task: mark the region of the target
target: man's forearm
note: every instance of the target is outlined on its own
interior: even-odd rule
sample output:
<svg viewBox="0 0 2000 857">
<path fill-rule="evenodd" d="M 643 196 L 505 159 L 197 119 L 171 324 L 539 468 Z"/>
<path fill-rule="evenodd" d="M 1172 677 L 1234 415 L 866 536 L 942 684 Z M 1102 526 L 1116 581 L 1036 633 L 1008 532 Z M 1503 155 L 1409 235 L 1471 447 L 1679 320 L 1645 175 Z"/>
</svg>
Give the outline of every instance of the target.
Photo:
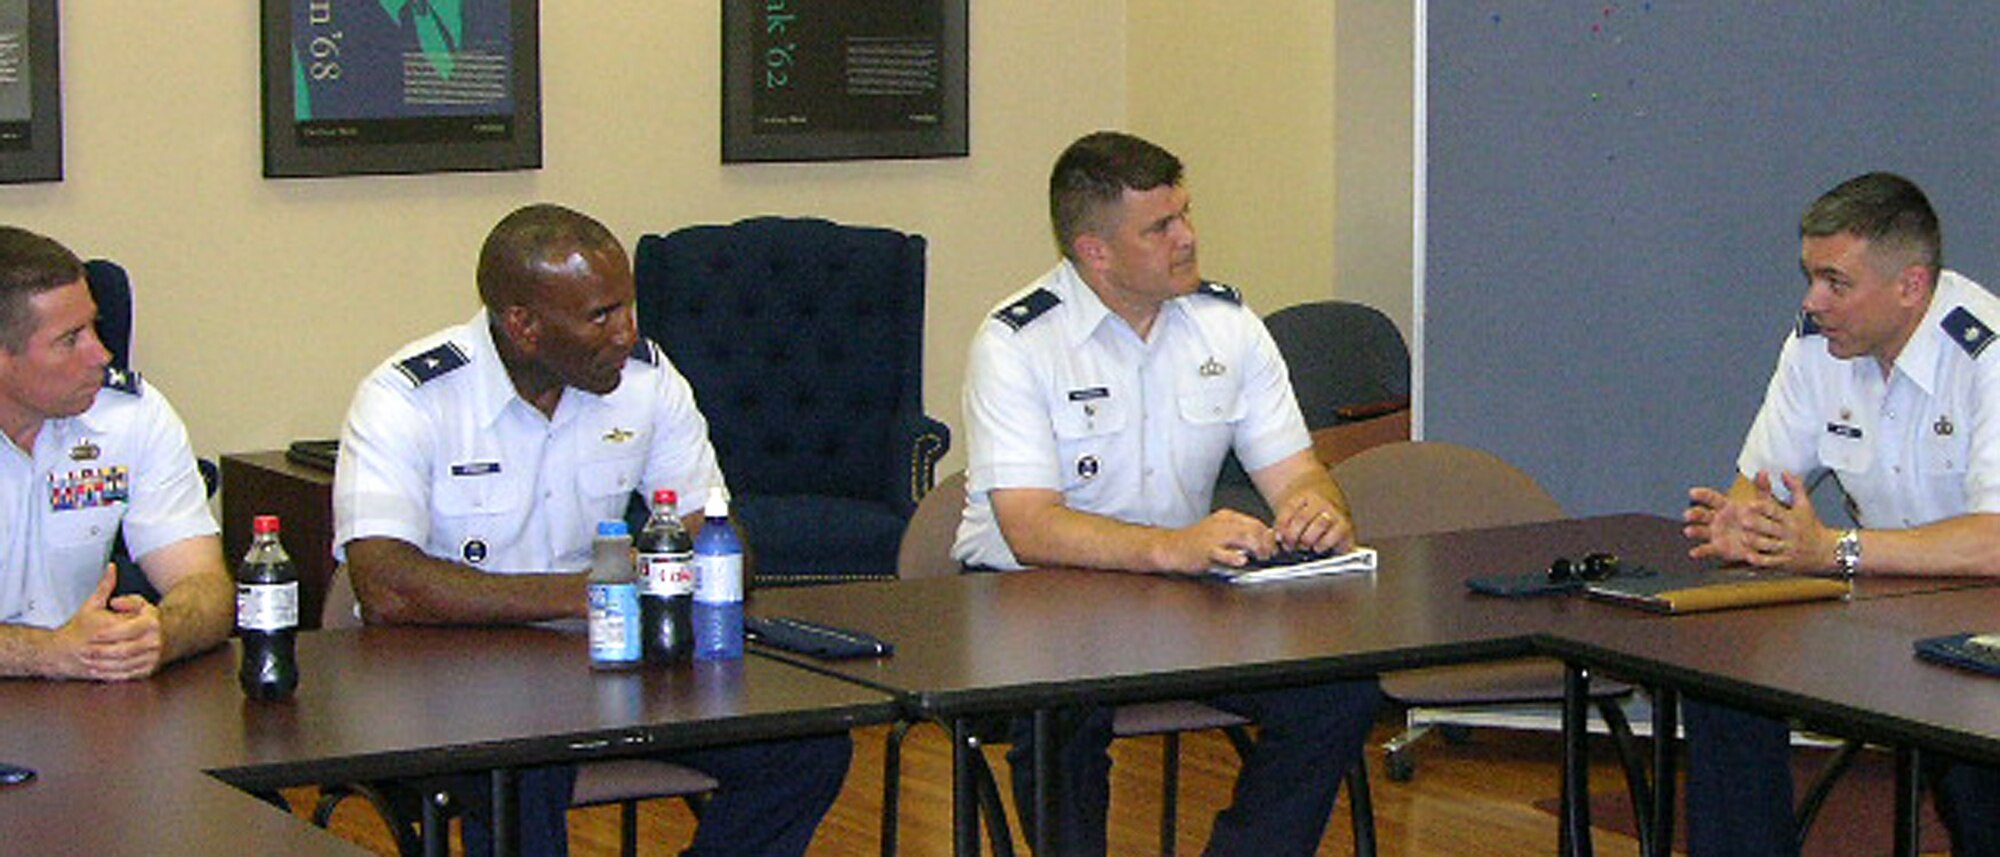
<svg viewBox="0 0 2000 857">
<path fill-rule="evenodd" d="M 1861 534 L 1862 551 L 1859 566 L 1861 573 L 1879 573 L 1946 576 L 2000 576 L 2000 514 L 1968 514 L 1909 529 L 1862 529 Z"/>
<path fill-rule="evenodd" d="M 161 663 L 172 662 L 206 650 L 226 640 L 234 625 L 234 586 L 228 575 L 221 573 L 203 573 L 190 576 L 180 581 L 163 596 L 159 605 L 161 629 L 165 645 Z"/>
<path fill-rule="evenodd" d="M 1140 571 L 1166 571 L 1164 542 L 1171 537 L 1173 531 L 1127 523 L 1058 506 L 1036 510 L 1016 526 L 1003 527 L 1003 533 L 1017 560 L 1026 566 L 1078 567 Z"/>
<path fill-rule="evenodd" d="M 515 624 L 585 616 L 586 609 L 585 591 L 587 575 L 583 573 L 491 574 L 428 555 L 405 542 L 381 537 L 352 541 L 346 546 L 347 564 L 366 622 L 378 624 Z"/>
<path fill-rule="evenodd" d="M 0 676 L 11 677 L 35 677 L 48 675 L 50 671 L 45 655 L 53 635 L 51 630 L 21 625 L 0 625 Z"/>
</svg>

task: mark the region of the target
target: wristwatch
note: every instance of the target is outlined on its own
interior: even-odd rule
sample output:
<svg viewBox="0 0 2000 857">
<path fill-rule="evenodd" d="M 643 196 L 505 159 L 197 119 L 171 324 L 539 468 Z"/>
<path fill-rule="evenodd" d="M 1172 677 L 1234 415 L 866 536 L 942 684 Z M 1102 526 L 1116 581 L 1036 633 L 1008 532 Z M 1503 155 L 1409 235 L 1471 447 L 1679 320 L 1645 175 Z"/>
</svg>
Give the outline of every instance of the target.
<svg viewBox="0 0 2000 857">
<path fill-rule="evenodd" d="M 1844 577 L 1853 578 L 1858 573 L 1861 557 L 1860 529 L 1850 528 L 1842 532 L 1834 547 L 1836 566 Z"/>
</svg>

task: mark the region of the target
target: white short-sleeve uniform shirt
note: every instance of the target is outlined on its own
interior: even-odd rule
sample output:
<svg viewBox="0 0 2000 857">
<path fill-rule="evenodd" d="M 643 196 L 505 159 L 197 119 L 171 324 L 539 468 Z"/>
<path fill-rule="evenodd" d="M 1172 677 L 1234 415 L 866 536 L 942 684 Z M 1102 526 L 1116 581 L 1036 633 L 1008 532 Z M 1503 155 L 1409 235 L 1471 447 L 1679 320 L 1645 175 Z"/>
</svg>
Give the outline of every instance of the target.
<svg viewBox="0 0 2000 857">
<path fill-rule="evenodd" d="M 1285 364 L 1263 323 L 1232 288 L 1207 282 L 1195 293 L 1165 302 L 1146 341 L 1102 303 L 1068 261 L 999 305 L 973 338 L 963 399 L 969 447 L 968 500 L 953 555 L 967 564 L 996 568 L 1019 568 L 994 518 L 987 496 L 997 488 L 1040 488 L 1060 491 L 1071 509 L 1143 525 L 1178 529 L 1209 514 L 1214 484 L 1227 453 L 1233 449 L 1248 470 L 1256 471 L 1309 447 L 1310 438 L 1294 397 Z"/>
<path fill-rule="evenodd" d="M 49 420 L 41 427 L 31 451 L 0 438 L 0 579 L 0 622 L 54 628 L 66 622 L 92 593 L 102 577 L 115 539 L 122 526 L 129 553 L 136 558 L 187 538 L 218 533 L 184 425 L 164 396 L 136 375 L 113 368 L 90 408 L 74 417 Z"/>
<path fill-rule="evenodd" d="M 519 397 L 496 351 L 485 311 L 467 322 L 407 345 L 363 381 L 348 412 L 337 459 L 334 498 L 336 553 L 344 559 L 346 543 L 364 537 L 390 537 L 417 545 L 428 554 L 493 573 L 545 573 L 588 569 L 596 521 L 622 519 L 630 493 L 671 487 L 682 497 L 705 497 L 709 486 L 723 484 L 703 418 L 687 383 L 652 342 L 641 339 L 626 364 L 618 388 L 603 396 L 566 388 L 552 417 Z"/>
<path fill-rule="evenodd" d="M 1974 512 L 2000 512 L 2000 349 L 1992 348 L 2000 318 L 2000 301 L 1978 284 L 1952 271 L 1943 271 L 1926 314 L 1886 377 L 1874 358 L 1834 359 L 1812 325 L 1804 323 L 1786 340 L 1764 400 L 1737 462 L 1740 473 L 1751 479 L 1762 469 L 1777 483 L 1781 470 L 1808 477 L 1831 470 L 1851 500 L 1857 521 L 1870 528 L 1909 528 Z"/>
</svg>

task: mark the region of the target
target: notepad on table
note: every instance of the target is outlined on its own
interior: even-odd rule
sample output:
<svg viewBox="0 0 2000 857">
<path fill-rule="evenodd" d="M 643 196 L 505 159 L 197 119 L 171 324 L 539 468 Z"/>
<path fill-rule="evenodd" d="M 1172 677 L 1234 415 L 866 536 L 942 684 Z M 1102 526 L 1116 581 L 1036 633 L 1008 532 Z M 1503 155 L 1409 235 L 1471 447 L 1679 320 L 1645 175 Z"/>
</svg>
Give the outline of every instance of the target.
<svg viewBox="0 0 2000 857">
<path fill-rule="evenodd" d="M 1618 576 L 1588 583 L 1584 590 L 1590 597 L 1664 613 L 1679 614 L 1764 605 L 1844 598 L 1850 591 L 1850 585 L 1844 580 L 1741 568 L 1707 571 L 1665 571 L 1649 576 Z"/>
<path fill-rule="evenodd" d="M 1209 574 L 1233 584 L 1244 585 L 1312 577 L 1375 571 L 1377 564 L 1377 552 L 1372 548 L 1358 547 L 1349 552 L 1337 554 L 1324 554 L 1305 552 L 1281 552 L 1263 560 L 1252 559 L 1250 563 L 1241 567 L 1216 566 L 1211 568 Z"/>
</svg>

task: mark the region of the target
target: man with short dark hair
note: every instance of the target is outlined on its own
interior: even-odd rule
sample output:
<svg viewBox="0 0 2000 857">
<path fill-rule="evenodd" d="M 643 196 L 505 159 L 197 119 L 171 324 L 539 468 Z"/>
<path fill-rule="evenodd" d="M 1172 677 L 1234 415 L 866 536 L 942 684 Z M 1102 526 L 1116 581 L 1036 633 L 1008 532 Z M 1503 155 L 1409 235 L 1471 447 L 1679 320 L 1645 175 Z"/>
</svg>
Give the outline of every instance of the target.
<svg viewBox="0 0 2000 857">
<path fill-rule="evenodd" d="M 1050 212 L 1062 259 L 1053 271 L 1000 304 L 974 338 L 964 398 L 969 444 L 968 499 L 953 554 L 970 567 L 1000 570 L 1036 566 L 1087 567 L 1144 573 L 1196 573 L 1270 556 L 1281 547 L 1321 551 L 1350 549 L 1353 535 L 1343 495 L 1314 454 L 1280 354 L 1262 323 L 1232 287 L 1202 281 L 1180 161 L 1162 148 L 1130 135 L 1103 131 L 1075 141 L 1058 159 L 1050 179 Z M 1310 855 L 1317 849 L 1342 776 L 1357 762 L 1381 695 L 1371 679 L 1284 690 L 1225 694 L 1203 701 L 1257 720 L 1261 733 L 1239 776 L 1233 805 L 1217 817 L 1208 851 L 1215 854 Z M 1060 854 L 1104 854 L 1112 712 L 1101 707 L 1060 713 Z M 1234 451 L 1277 516 L 1272 525 L 1235 511 L 1210 511 L 1214 486 L 1226 455 Z M 1033 730 L 1017 722 L 1010 755 L 1018 807 L 1033 807 Z"/>
<path fill-rule="evenodd" d="M 1802 573 L 2000 576 L 2000 354 L 1987 355 L 2000 319 L 2000 299 L 1957 272 L 1943 269 L 1939 220 L 1921 189 L 1900 175 L 1871 173 L 1848 180 L 1820 197 L 1801 219 L 1801 268 L 1807 283 L 1799 325 L 1783 346 L 1769 388 L 1737 462 L 1738 473 L 1727 492 L 1695 487 L 1685 516 L 1694 556 Z M 1787 724 L 1690 697 L 1683 706 L 1690 740 L 1688 837 L 1695 856 L 1797 854 Z M 1929 756 L 1938 806 L 1958 855 L 2000 855 L 2000 771 Z M 1861 527 L 1842 529 L 1822 523 L 1808 493 L 1809 483 L 1827 473 L 1837 478 Z"/>
<path fill-rule="evenodd" d="M 226 638 L 234 619 L 233 588 L 184 425 L 164 396 L 134 373 L 110 369 L 111 355 L 94 331 L 96 308 L 77 256 L 53 240 L 16 227 L 0 227 L 0 434 L 0 573 L 0 675 L 109 680 L 146 677 L 171 661 L 211 648 Z M 113 597 L 117 572 L 108 562 L 120 531 L 143 573 L 162 597 L 158 606 L 131 594 Z"/>
<path fill-rule="evenodd" d="M 513 212 L 495 226 L 482 248 L 477 277 L 483 309 L 468 322 L 419 340 L 390 358 L 360 385 L 343 430 L 334 488 L 335 544 L 369 623 L 472 625 L 583 618 L 595 522 L 621 518 L 634 491 L 672 487 L 681 497 L 701 497 L 724 481 L 691 390 L 658 347 L 636 332 L 633 273 L 622 245 L 596 220 L 557 205 L 532 205 Z M 722 784 L 708 802 L 690 854 L 801 855 L 844 779 L 852 744 L 844 734 L 672 754 L 667 759 L 711 774 Z M 520 779 L 522 852 L 539 855 L 564 853 L 572 766 L 525 771 Z M 459 789 L 476 816 L 485 813 L 483 779 Z M 464 825 L 467 851 L 488 851 L 485 824 Z M 691 532 L 703 523 L 697 512 L 685 518 Z"/>
</svg>

